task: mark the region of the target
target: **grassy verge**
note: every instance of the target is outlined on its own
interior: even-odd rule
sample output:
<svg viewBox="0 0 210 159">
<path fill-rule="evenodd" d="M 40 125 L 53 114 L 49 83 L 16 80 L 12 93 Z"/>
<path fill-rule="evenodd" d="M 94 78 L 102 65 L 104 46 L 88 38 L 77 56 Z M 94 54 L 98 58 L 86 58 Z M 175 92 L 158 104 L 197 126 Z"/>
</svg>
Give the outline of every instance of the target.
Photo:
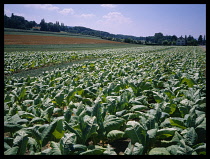
<svg viewBox="0 0 210 159">
<path fill-rule="evenodd" d="M 28 30 L 18 29 L 4 28 L 4 34 L 20 35 L 33 35 L 48 36 L 52 36 L 67 37 L 72 37 L 83 38 L 94 39 L 103 40 L 99 37 L 87 35 L 78 34 L 74 33 L 61 32 L 57 32 L 43 31 L 38 31 Z"/>
<path fill-rule="evenodd" d="M 103 43 L 101 44 L 65 44 L 47 45 L 4 45 L 4 50 L 5 52 L 22 51 L 68 51 L 85 50 L 104 49 L 113 48 L 119 48 L 136 47 L 143 46 L 145 45 L 129 44 L 119 44 Z"/>
</svg>

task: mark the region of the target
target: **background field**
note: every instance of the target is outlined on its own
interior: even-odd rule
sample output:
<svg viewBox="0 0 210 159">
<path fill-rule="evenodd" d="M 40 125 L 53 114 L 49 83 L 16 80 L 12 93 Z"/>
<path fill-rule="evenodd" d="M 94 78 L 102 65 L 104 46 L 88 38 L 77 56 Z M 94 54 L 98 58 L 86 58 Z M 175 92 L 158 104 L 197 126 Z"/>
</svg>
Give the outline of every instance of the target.
<svg viewBox="0 0 210 159">
<path fill-rule="evenodd" d="M 69 33 L 61 33 L 38 31 L 25 30 L 17 29 L 11 29 L 5 28 L 4 31 L 4 51 L 8 52 L 15 51 L 61 51 L 82 50 L 89 50 L 96 49 L 101 48 L 99 49 L 115 48 L 136 47 L 137 45 L 118 42 L 111 41 L 102 39 L 97 37 L 85 35 Z M 139 45 L 137 46 L 142 46 L 144 45 Z"/>
<path fill-rule="evenodd" d="M 95 39 L 104 40 L 100 38 L 99 37 L 86 35 L 85 35 L 73 33 L 61 32 L 57 32 L 41 31 L 26 30 L 18 29 L 4 28 L 4 34 L 20 35 L 34 35 L 49 36 L 53 36 L 68 37 L 77 37 L 82 38 Z"/>
</svg>

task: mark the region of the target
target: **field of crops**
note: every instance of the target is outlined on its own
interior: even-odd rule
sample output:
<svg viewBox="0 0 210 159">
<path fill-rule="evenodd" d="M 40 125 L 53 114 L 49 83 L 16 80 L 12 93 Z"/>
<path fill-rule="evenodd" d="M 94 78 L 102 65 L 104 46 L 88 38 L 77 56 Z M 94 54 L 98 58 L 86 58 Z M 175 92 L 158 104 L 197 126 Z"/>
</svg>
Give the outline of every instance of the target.
<svg viewBox="0 0 210 159">
<path fill-rule="evenodd" d="M 103 49 L 101 48 L 120 47 L 128 47 L 133 45 L 131 44 L 118 42 L 102 39 L 98 37 L 87 35 L 78 34 L 61 32 L 56 32 L 38 31 L 26 30 L 18 29 L 4 28 L 4 49 L 6 52 L 21 51 L 47 51 L 45 50 L 52 51 L 61 51 L 84 50 L 92 50 L 98 48 Z"/>
<path fill-rule="evenodd" d="M 206 155 L 206 79 L 205 75 L 206 63 L 206 52 L 199 47 L 195 46 L 184 46 L 180 47 L 172 46 L 150 46 L 148 47 L 140 47 L 97 50 L 87 51 L 65 51 L 49 52 L 39 51 L 15 52 L 5 53 L 4 59 L 5 63 L 4 74 L 12 74 L 17 71 L 23 71 L 68 61 L 82 60 L 94 58 L 94 61 L 85 61 L 81 63 L 76 63 L 61 69 L 56 67 L 51 71 L 45 71 L 41 75 L 24 77 L 20 77 L 8 76 L 4 82 L 4 154 L 9 155 Z"/>
</svg>

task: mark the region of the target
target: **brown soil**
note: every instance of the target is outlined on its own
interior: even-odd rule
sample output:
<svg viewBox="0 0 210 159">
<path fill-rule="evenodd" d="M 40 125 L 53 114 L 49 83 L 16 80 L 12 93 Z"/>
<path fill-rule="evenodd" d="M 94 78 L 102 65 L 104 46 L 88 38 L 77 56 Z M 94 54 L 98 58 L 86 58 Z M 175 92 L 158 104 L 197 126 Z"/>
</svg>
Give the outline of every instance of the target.
<svg viewBox="0 0 210 159">
<path fill-rule="evenodd" d="M 60 44 L 92 44 L 109 43 L 117 43 L 119 44 L 121 42 L 117 42 L 105 40 L 90 39 L 82 38 L 70 37 L 66 37 L 48 36 L 30 35 L 15 35 L 5 34 L 4 37 L 4 44 L 7 45 L 35 45 Z"/>
</svg>

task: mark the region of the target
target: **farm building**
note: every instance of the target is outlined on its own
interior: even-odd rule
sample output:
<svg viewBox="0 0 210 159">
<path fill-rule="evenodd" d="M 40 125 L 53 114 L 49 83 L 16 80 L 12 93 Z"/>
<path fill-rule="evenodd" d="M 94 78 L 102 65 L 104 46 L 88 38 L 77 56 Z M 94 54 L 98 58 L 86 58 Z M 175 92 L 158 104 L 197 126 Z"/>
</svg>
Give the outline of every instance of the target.
<svg viewBox="0 0 210 159">
<path fill-rule="evenodd" d="M 36 30 L 40 31 L 41 27 L 37 26 L 36 27 L 32 27 L 32 30 Z"/>
<path fill-rule="evenodd" d="M 176 42 L 176 45 L 185 45 L 185 40 L 182 36 L 181 38 L 178 38 Z"/>
</svg>

